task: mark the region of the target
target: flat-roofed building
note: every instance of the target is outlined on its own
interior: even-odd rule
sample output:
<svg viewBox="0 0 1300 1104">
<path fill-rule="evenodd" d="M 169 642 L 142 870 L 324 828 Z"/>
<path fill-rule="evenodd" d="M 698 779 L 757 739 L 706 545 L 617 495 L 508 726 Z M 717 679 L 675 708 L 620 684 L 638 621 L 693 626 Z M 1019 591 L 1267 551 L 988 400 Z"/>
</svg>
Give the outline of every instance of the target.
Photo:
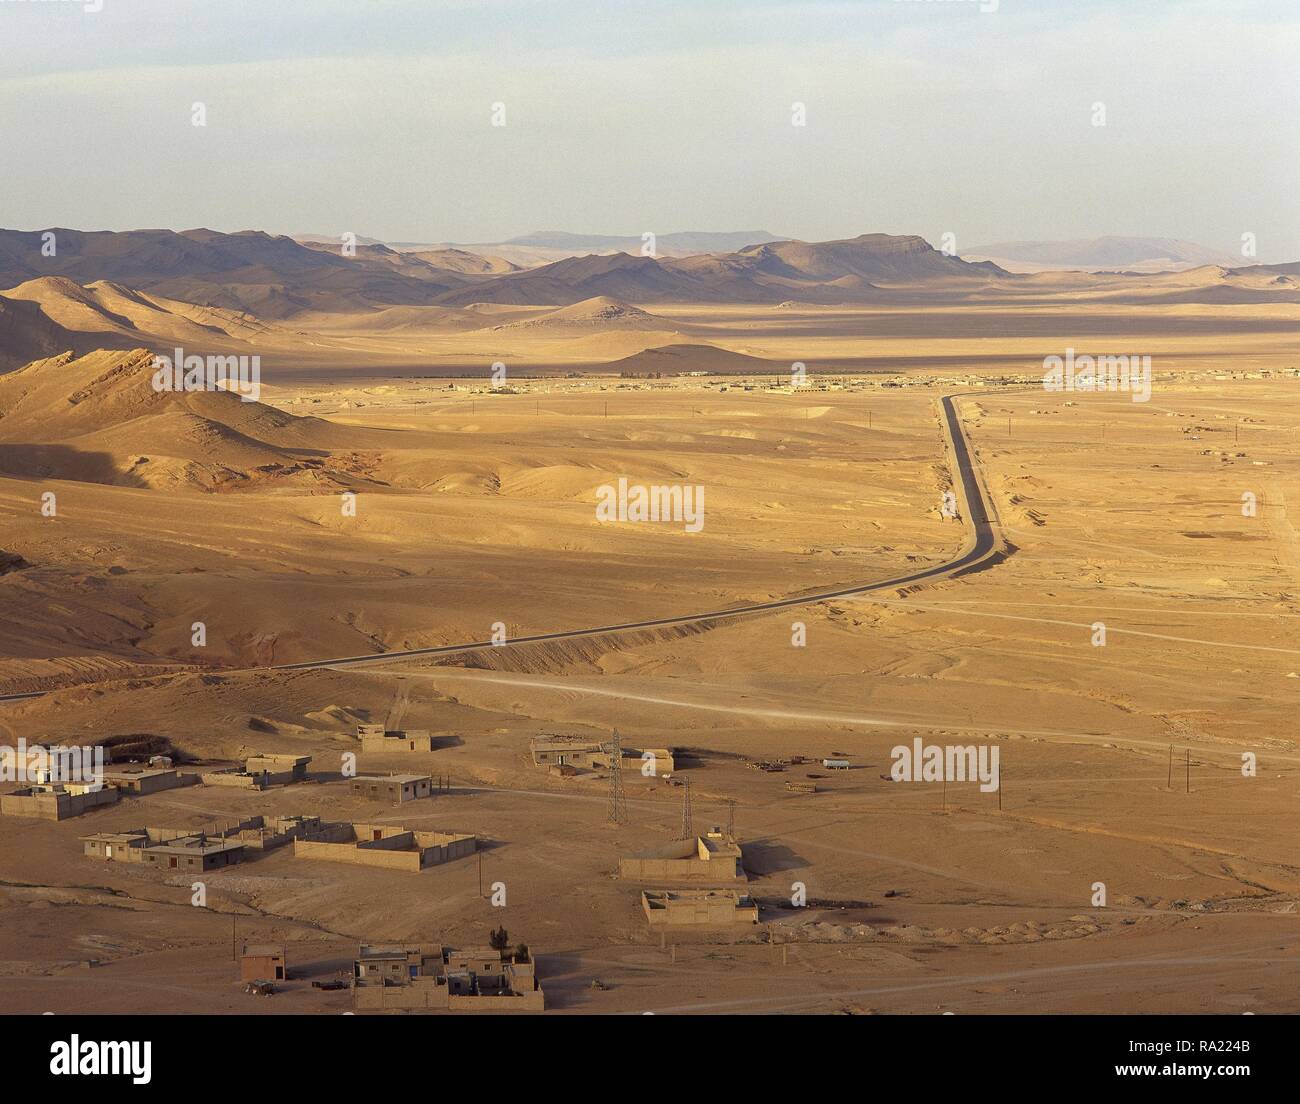
<svg viewBox="0 0 1300 1104">
<path fill-rule="evenodd" d="M 105 861 L 144 863 L 178 869 L 210 869 L 246 858 L 249 852 L 265 852 L 284 845 L 295 839 L 322 831 L 320 817 L 312 816 L 265 817 L 258 815 L 243 820 L 221 824 L 199 831 L 189 828 L 150 827 L 82 836 L 83 855 Z M 226 845 L 226 858 L 218 858 L 217 844 Z M 204 863 L 184 861 L 201 856 Z M 158 853 L 167 856 L 167 862 L 158 858 Z"/>
<path fill-rule="evenodd" d="M 287 980 L 288 976 L 285 949 L 282 945 L 245 945 L 240 958 L 240 981 Z"/>
<path fill-rule="evenodd" d="M 243 763 L 243 769 L 250 774 L 263 774 L 269 777 L 268 784 L 277 785 L 306 781 L 308 767 L 312 761 L 312 755 L 270 754 L 265 753 L 248 757 Z"/>
<path fill-rule="evenodd" d="M 161 844 L 145 847 L 143 851 L 144 865 L 166 870 L 206 871 L 222 868 L 242 861 L 244 854 L 244 843 L 218 838 L 214 839 L 201 835 L 185 836 Z"/>
<path fill-rule="evenodd" d="M 738 924 L 758 924 L 758 907 L 748 896 L 733 891 L 704 889 L 678 889 L 674 890 L 644 890 L 641 895 L 643 910 L 651 927 L 726 927 Z"/>
<path fill-rule="evenodd" d="M 362 946 L 354 966 L 353 991 L 354 1006 L 359 1010 L 412 1009 L 443 1009 L 459 1012 L 488 1011 L 499 1012 L 544 1010 L 544 994 L 536 975 L 536 966 L 531 954 L 502 953 L 488 947 L 459 950 L 444 947 L 400 946 Z"/>
<path fill-rule="evenodd" d="M 390 984 L 401 984 L 422 976 L 435 976 L 440 970 L 442 962 L 442 950 L 440 946 L 374 945 L 362 945 L 359 949 L 358 957 L 354 964 L 354 979 L 367 983 Z"/>
<path fill-rule="evenodd" d="M 656 883 L 687 883 L 723 885 L 747 880 L 743 868 L 742 850 L 736 841 L 715 827 L 704 835 L 674 843 L 620 860 L 620 878 Z"/>
<path fill-rule="evenodd" d="M 309 839 L 295 838 L 293 855 L 298 858 L 374 866 L 415 872 L 471 855 L 478 849 L 477 838 L 473 834 L 415 830 L 396 825 L 353 823 L 325 825 Z"/>
<path fill-rule="evenodd" d="M 222 786 L 259 790 L 274 786 L 286 785 L 306 781 L 308 777 L 307 768 L 312 760 L 311 756 L 263 754 L 247 757 L 239 767 L 227 767 L 201 773 L 201 780 L 205 785 Z"/>
<path fill-rule="evenodd" d="M 143 830 L 112 833 L 101 833 L 80 837 L 85 855 L 106 861 L 127 862 L 143 862 L 143 850 L 149 843 L 147 833 Z"/>
<path fill-rule="evenodd" d="M 433 789 L 432 776 L 423 774 L 394 774 L 390 775 L 358 775 L 350 780 L 350 791 L 354 794 L 374 800 L 382 800 L 393 804 L 431 796 Z"/>
<path fill-rule="evenodd" d="M 199 777 L 194 774 L 184 774 L 179 770 L 167 768 L 163 769 L 152 768 L 136 765 L 122 766 L 103 770 L 103 782 L 133 796 L 141 796 L 165 790 L 199 783 Z"/>
<path fill-rule="evenodd" d="M 540 767 L 567 766 L 579 769 L 607 769 L 611 766 L 612 744 L 582 738 L 560 735 L 541 735 L 530 739 L 530 754 L 534 765 Z M 672 749 L 621 747 L 621 765 L 624 770 L 634 770 L 649 775 L 663 775 L 672 773 L 676 767 Z"/>
<path fill-rule="evenodd" d="M 435 737 L 427 730 L 386 729 L 383 725 L 373 724 L 358 724 L 357 734 L 362 746 L 363 753 L 374 754 L 394 754 L 405 755 L 435 751 Z"/>
<path fill-rule="evenodd" d="M 120 794 L 116 788 L 93 783 L 58 783 L 26 786 L 0 796 L 0 815 L 15 816 L 58 821 L 81 815 L 93 809 L 119 802 Z"/>
</svg>

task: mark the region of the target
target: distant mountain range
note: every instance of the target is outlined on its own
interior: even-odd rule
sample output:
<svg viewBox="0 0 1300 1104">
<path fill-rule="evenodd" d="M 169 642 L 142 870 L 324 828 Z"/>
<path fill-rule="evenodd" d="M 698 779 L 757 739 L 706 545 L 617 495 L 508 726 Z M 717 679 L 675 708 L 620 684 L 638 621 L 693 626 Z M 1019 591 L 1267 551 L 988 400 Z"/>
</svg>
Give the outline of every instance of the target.
<svg viewBox="0 0 1300 1104">
<path fill-rule="evenodd" d="M 497 242 L 469 243 L 390 241 L 358 236 L 358 245 L 383 246 L 399 252 L 423 254 L 430 251 L 438 253 L 467 252 L 524 267 L 534 266 L 574 256 L 623 252 L 639 255 L 644 247 L 641 235 L 580 234 L 564 231 L 536 231 Z M 680 257 L 711 252 L 731 252 L 757 244 L 785 240 L 781 235 L 761 230 L 749 231 L 697 232 L 674 232 L 656 235 L 654 246 L 656 255 L 662 257 Z M 293 236 L 298 242 L 337 250 L 340 243 L 339 235 L 301 234 Z"/>
<path fill-rule="evenodd" d="M 1016 254 L 1049 269 L 1035 274 L 1011 273 L 996 262 L 946 255 L 918 236 L 871 234 L 830 242 L 767 241 L 732 250 L 675 257 L 623 252 L 586 254 L 523 268 L 503 258 L 452 248 L 407 250 L 361 239 L 353 256 L 326 240 L 301 241 L 256 231 L 225 234 L 209 230 L 96 232 L 57 229 L 53 255 L 45 256 L 43 232 L 0 231 L 0 371 L 67 350 L 165 348 L 178 344 L 216 351 L 251 347 L 303 348 L 303 333 L 347 331 L 362 316 L 385 333 L 512 327 L 578 336 L 587 331 L 619 331 L 634 349 L 633 332 L 677 332 L 679 324 L 640 308 L 683 303 L 833 305 L 980 301 L 1065 292 L 1136 302 L 1211 303 L 1296 302 L 1300 286 L 1296 264 L 1232 266 L 1209 263 L 1181 272 L 1203 255 L 1197 246 L 1161 239 L 1104 239 L 1083 243 L 1006 243 L 988 248 Z M 1076 258 L 1073 268 L 1102 267 L 1111 273 L 1059 272 L 1063 256 Z M 562 308 L 549 316 L 520 318 L 519 307 Z M 1158 253 L 1159 272 L 1142 275 L 1136 270 Z"/>
<path fill-rule="evenodd" d="M 784 240 L 782 236 L 761 230 L 721 232 L 677 232 L 655 235 L 656 254 L 667 256 L 680 256 L 703 253 L 738 251 L 753 245 Z M 557 231 L 539 231 L 506 240 L 503 245 L 530 248 L 564 250 L 570 254 L 616 252 L 640 253 L 643 242 L 642 236 L 588 235 Z"/>
<path fill-rule="evenodd" d="M 380 246 L 369 246 L 355 258 L 259 231 L 224 233 L 204 229 L 95 232 L 54 229 L 55 255 L 42 254 L 42 232 L 0 231 L 0 287 L 8 287 L 42 276 L 63 276 L 79 284 L 105 280 L 194 304 L 246 311 L 263 318 L 278 319 L 309 310 L 345 310 L 373 304 L 419 304 L 464 285 L 471 277 Z"/>
<path fill-rule="evenodd" d="M 530 269 L 463 250 L 400 251 L 380 243 L 359 243 L 354 256 L 344 256 L 338 245 L 249 231 L 227 234 L 209 230 L 94 232 L 55 229 L 55 255 L 42 255 L 42 232 L 0 231 L 0 290 L 36 279 L 59 276 L 80 285 L 102 281 L 198 306 L 245 312 L 264 319 L 282 319 L 312 311 L 341 312 L 385 307 L 441 304 L 454 307 L 478 302 L 564 306 L 604 294 L 627 302 L 714 301 L 722 302 L 851 301 L 872 297 L 878 281 L 888 284 L 934 280 L 985 281 L 1000 274 L 996 266 L 975 264 L 937 252 L 920 237 L 871 234 L 843 241 L 816 243 L 781 241 L 749 245 L 739 250 L 676 258 L 640 256 L 622 252 L 569 257 Z"/>
<path fill-rule="evenodd" d="M 620 253 L 569 258 L 500 277 L 490 283 L 448 292 L 438 300 L 451 306 L 477 302 L 548 305 L 564 305 L 602 294 L 630 302 L 827 302 L 870 301 L 883 286 L 935 282 L 982 283 L 1003 274 L 995 265 L 973 264 L 937 251 L 920 237 L 870 234 L 851 239 L 818 243 L 782 241 L 752 245 L 733 252 L 695 255 L 682 258 L 658 258 Z"/>
<path fill-rule="evenodd" d="M 1237 266 L 1243 263 L 1243 258 L 1186 241 L 1166 238 L 1105 236 L 1099 238 L 1058 241 L 1019 241 L 995 243 L 961 251 L 965 259 L 992 261 L 1009 271 L 1024 272 L 1071 270 L 1175 271 L 1205 265 Z"/>
</svg>

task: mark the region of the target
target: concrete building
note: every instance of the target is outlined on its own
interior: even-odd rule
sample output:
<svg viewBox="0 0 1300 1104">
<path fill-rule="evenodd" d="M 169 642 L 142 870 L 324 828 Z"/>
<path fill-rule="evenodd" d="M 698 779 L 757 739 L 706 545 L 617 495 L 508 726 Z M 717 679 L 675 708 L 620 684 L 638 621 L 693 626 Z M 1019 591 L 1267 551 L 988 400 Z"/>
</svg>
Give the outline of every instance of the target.
<svg viewBox="0 0 1300 1104">
<path fill-rule="evenodd" d="M 223 832 L 223 836 L 241 843 L 248 849 L 264 852 L 275 849 L 300 838 L 307 838 L 322 830 L 323 824 L 319 816 L 295 815 L 276 817 L 265 817 L 258 815 L 240 822 L 233 828 Z"/>
<path fill-rule="evenodd" d="M 608 769 L 611 764 L 611 756 L 609 746 L 598 741 L 559 735 L 541 735 L 530 740 L 530 752 L 534 766 L 545 767 L 571 767 L 579 769 Z M 664 775 L 672 773 L 676 767 L 672 750 L 665 748 L 640 748 L 622 747 L 621 768 L 641 772 L 650 763 L 649 773 Z"/>
<path fill-rule="evenodd" d="M 200 777 L 205 785 L 224 786 L 260 790 L 273 786 L 287 785 L 308 780 L 307 768 L 312 760 L 312 756 L 301 756 L 270 754 L 262 754 L 248 757 L 239 768 L 229 767 L 203 773 Z"/>
<path fill-rule="evenodd" d="M 361 947 L 354 966 L 353 1001 L 357 1010 L 438 1009 L 456 1012 L 488 1011 L 497 1012 L 544 1010 L 544 994 L 536 976 L 536 967 L 532 956 L 522 957 L 488 948 L 454 949 L 442 947 Z"/>
<path fill-rule="evenodd" d="M 306 781 L 308 776 L 307 769 L 312 761 L 312 756 L 308 755 L 301 756 L 284 754 L 260 754 L 244 759 L 243 769 L 249 773 L 270 775 L 270 784 L 275 785 Z"/>
<path fill-rule="evenodd" d="M 747 881 L 743 868 L 743 856 L 740 846 L 716 827 L 705 835 L 671 844 L 620 860 L 620 878 L 655 883 L 726 885 Z"/>
<path fill-rule="evenodd" d="M 642 907 L 651 928 L 678 928 L 727 927 L 739 924 L 758 924 L 758 907 L 748 896 L 729 891 L 694 889 L 675 890 L 644 890 L 641 895 Z"/>
<path fill-rule="evenodd" d="M 435 751 L 435 740 L 431 733 L 426 730 L 386 730 L 384 726 L 379 724 L 357 724 L 357 735 L 361 742 L 363 753 L 374 754 L 392 754 L 407 755 Z"/>
<path fill-rule="evenodd" d="M 431 796 L 433 789 L 432 776 L 419 774 L 396 774 L 387 776 L 373 775 L 358 775 L 350 780 L 350 792 L 374 800 L 381 800 L 393 804 Z"/>
<path fill-rule="evenodd" d="M 362 823 L 326 825 L 309 839 L 295 838 L 293 855 L 297 858 L 349 863 L 416 872 L 470 855 L 477 851 L 477 837 L 470 834 L 412 830 L 399 826 Z"/>
<path fill-rule="evenodd" d="M 145 829 L 112 833 L 103 833 L 80 837 L 83 847 L 83 854 L 106 861 L 129 862 L 143 862 L 143 848 L 150 843 Z"/>
<path fill-rule="evenodd" d="M 197 784 L 200 776 L 193 774 L 185 774 L 175 769 L 153 769 L 138 765 L 125 765 L 118 768 L 106 768 L 103 773 L 104 782 L 131 796 L 142 796 L 178 787 Z"/>
<path fill-rule="evenodd" d="M 120 798 L 119 790 L 110 786 L 97 786 L 91 783 L 60 783 L 25 786 L 0 796 L 0 814 L 12 816 L 58 821 L 77 816 L 96 808 L 116 803 Z"/>
<path fill-rule="evenodd" d="M 146 828 L 110 833 L 101 833 L 80 837 L 84 855 L 105 861 L 149 864 L 167 868 L 210 869 L 243 860 L 249 851 L 265 852 L 322 829 L 320 818 L 311 816 L 266 817 L 256 816 L 241 821 L 219 825 L 197 832 L 192 829 Z M 187 861 L 202 857 L 203 863 Z"/>
<path fill-rule="evenodd" d="M 421 976 L 434 976 L 440 971 L 442 963 L 442 948 L 361 945 L 354 966 L 354 979 L 365 983 L 400 984 Z"/>
<path fill-rule="evenodd" d="M 284 947 L 269 945 L 244 945 L 240 961 L 240 981 L 287 980 L 288 974 Z"/>
<path fill-rule="evenodd" d="M 142 857 L 144 865 L 165 870 L 183 870 L 187 872 L 204 872 L 221 868 L 241 862 L 244 857 L 244 844 L 230 840 L 210 838 L 202 834 L 179 837 L 164 843 L 143 847 Z"/>
</svg>

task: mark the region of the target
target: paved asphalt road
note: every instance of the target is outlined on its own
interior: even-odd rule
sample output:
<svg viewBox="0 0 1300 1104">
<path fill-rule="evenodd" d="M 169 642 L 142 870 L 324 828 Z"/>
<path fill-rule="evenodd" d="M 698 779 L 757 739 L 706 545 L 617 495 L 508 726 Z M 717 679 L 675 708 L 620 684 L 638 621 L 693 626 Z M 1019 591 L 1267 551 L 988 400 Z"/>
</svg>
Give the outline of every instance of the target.
<svg viewBox="0 0 1300 1104">
<path fill-rule="evenodd" d="M 296 670 L 343 667 L 421 657 L 456 654 L 498 647 L 516 647 L 533 643 L 604 636 L 668 626 L 700 624 L 816 604 L 820 602 L 904 586 L 966 572 L 995 559 L 1003 547 L 960 420 L 954 394 L 940 399 L 946 444 L 960 477 L 959 508 L 968 524 L 967 541 L 961 554 L 949 561 L 892 578 L 839 589 L 789 597 L 762 603 L 734 606 L 712 611 L 520 637 L 498 644 L 485 641 L 301 662 L 274 666 L 271 670 Z M 0 696 L 0 702 L 43 697 L 43 692 Z"/>
</svg>

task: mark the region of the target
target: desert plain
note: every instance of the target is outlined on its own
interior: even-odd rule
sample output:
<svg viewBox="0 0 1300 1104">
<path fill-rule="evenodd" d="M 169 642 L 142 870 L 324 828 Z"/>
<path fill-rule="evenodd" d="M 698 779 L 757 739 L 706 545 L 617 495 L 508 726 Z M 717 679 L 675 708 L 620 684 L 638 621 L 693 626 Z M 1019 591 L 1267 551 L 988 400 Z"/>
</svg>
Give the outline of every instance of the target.
<svg viewBox="0 0 1300 1104">
<path fill-rule="evenodd" d="M 64 280 L 30 281 L 15 295 L 76 341 L 0 376 L 0 695 L 0 740 L 76 744 L 134 741 L 191 764 L 230 764 L 259 751 L 313 756 L 310 782 L 249 792 L 198 785 L 134 798 L 62 822 L 0 816 L 0 1008 L 7 1012 L 343 1012 L 350 996 L 309 985 L 350 971 L 358 943 L 482 944 L 498 924 L 531 947 L 551 1013 L 1295 1013 L 1300 755 L 1292 721 L 1300 698 L 1300 546 L 1290 508 L 1300 509 L 1300 307 L 1290 275 L 1195 271 L 1151 276 L 1047 274 L 982 290 L 875 302 L 497 302 L 302 311 L 277 319 Z M 300 815 L 477 834 L 480 855 L 413 873 L 315 862 L 283 849 L 208 875 L 206 907 L 192 906 L 190 877 L 83 857 L 79 836 L 156 825 L 194 829 L 252 815 Z M 695 830 L 733 823 L 760 922 L 740 930 L 652 933 L 618 859 L 680 836 L 686 779 Z M 968 519 L 942 506 L 955 481 L 939 400 L 952 397 L 1002 548 L 977 568 L 865 593 L 727 617 L 726 611 L 908 576 L 954 560 L 968 539 Z M 338 770 L 360 723 L 381 723 L 400 692 L 407 726 L 436 734 L 437 751 L 359 758 L 364 773 L 419 771 L 447 779 L 446 791 L 396 808 L 350 793 Z M 603 741 L 616 729 L 625 745 L 675 749 L 672 778 L 625 774 L 626 823 L 609 824 L 608 771 L 562 777 L 531 764 L 529 740 L 556 733 Z M 219 327 L 230 349 L 262 351 L 261 398 L 152 392 L 153 355 Z M 1046 393 L 1042 358 L 1068 350 L 1151 356 L 1150 401 L 1119 393 Z M 597 488 L 619 480 L 705 487 L 704 527 L 598 521 Z M 999 749 L 1001 787 L 893 781 L 891 749 L 916 741 Z M 240 942 L 287 944 L 296 978 L 269 1000 L 243 994 L 231 950 Z M 523 643 L 517 639 L 705 613 L 710 619 Z M 498 632 L 505 646 L 387 660 L 382 654 L 488 641 Z M 363 665 L 288 666 L 373 654 Z"/>
</svg>

